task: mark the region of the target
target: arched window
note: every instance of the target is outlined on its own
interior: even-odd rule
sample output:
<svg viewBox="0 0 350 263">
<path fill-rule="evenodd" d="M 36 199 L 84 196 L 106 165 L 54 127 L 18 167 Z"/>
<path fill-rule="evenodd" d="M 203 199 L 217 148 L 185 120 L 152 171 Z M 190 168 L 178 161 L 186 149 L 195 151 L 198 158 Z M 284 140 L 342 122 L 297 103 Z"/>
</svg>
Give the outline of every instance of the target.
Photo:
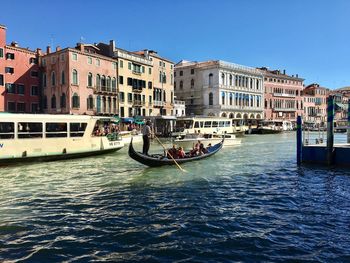
<svg viewBox="0 0 350 263">
<path fill-rule="evenodd" d="M 54 94 L 51 99 L 51 108 L 54 109 L 56 108 L 56 97 Z"/>
<path fill-rule="evenodd" d="M 61 84 L 64 85 L 65 83 L 65 73 L 62 69 L 61 76 Z"/>
<path fill-rule="evenodd" d="M 209 94 L 209 105 L 213 105 L 213 94 L 211 91 Z"/>
<path fill-rule="evenodd" d="M 76 69 L 73 69 L 72 74 L 72 84 L 74 85 L 78 85 L 78 73 Z"/>
<path fill-rule="evenodd" d="M 233 119 L 234 118 L 234 114 L 232 113 L 230 113 L 229 116 L 230 119 Z"/>
<path fill-rule="evenodd" d="M 224 111 L 221 115 L 221 117 L 227 117 L 227 115 Z"/>
<path fill-rule="evenodd" d="M 229 85 L 232 86 L 232 75 L 230 73 L 229 80 Z"/>
<path fill-rule="evenodd" d="M 259 89 L 259 80 L 256 80 L 256 89 Z"/>
<path fill-rule="evenodd" d="M 222 105 L 225 105 L 225 92 L 222 92 L 221 96 L 222 98 Z"/>
<path fill-rule="evenodd" d="M 183 81 L 181 79 L 180 84 L 180 89 L 183 89 Z"/>
<path fill-rule="evenodd" d="M 166 102 L 166 93 L 164 89 L 163 94 L 163 101 Z"/>
<path fill-rule="evenodd" d="M 99 94 L 96 99 L 96 104 L 97 110 L 96 108 L 97 113 L 100 113 L 101 111 L 101 98 Z"/>
<path fill-rule="evenodd" d="M 53 71 L 51 74 L 51 86 L 55 86 L 56 82 L 55 72 Z"/>
<path fill-rule="evenodd" d="M 106 86 L 107 83 L 106 82 L 106 77 L 103 75 L 102 74 L 101 82 L 101 86 L 103 91 L 107 90 L 106 89 L 107 84 Z"/>
<path fill-rule="evenodd" d="M 101 79 L 99 74 L 97 74 L 96 77 L 96 87 L 99 89 L 101 86 Z"/>
<path fill-rule="evenodd" d="M 88 87 L 92 87 L 93 85 L 93 76 L 91 72 L 88 74 Z"/>
<path fill-rule="evenodd" d="M 229 104 L 232 105 L 233 103 L 233 95 L 231 92 L 229 95 Z"/>
<path fill-rule="evenodd" d="M 111 78 L 109 75 L 107 78 L 107 90 L 110 91 L 111 89 Z"/>
<path fill-rule="evenodd" d="M 225 85 L 225 75 L 223 72 L 221 76 L 222 80 L 222 85 Z"/>
<path fill-rule="evenodd" d="M 116 78 L 113 78 L 112 81 L 112 92 L 116 92 Z"/>
<path fill-rule="evenodd" d="M 191 89 L 195 88 L 194 87 L 194 79 L 191 79 Z"/>
<path fill-rule="evenodd" d="M 62 108 L 66 108 L 66 94 L 64 93 L 62 93 L 60 100 L 60 107 Z"/>
<path fill-rule="evenodd" d="M 46 73 L 44 73 L 43 76 L 43 87 L 46 88 L 47 86 L 47 80 Z"/>
<path fill-rule="evenodd" d="M 211 72 L 209 75 L 209 87 L 212 87 L 213 85 L 213 75 Z"/>
<path fill-rule="evenodd" d="M 77 93 L 74 93 L 72 97 L 72 107 L 75 108 L 79 108 L 80 106 L 80 99 Z"/>
</svg>

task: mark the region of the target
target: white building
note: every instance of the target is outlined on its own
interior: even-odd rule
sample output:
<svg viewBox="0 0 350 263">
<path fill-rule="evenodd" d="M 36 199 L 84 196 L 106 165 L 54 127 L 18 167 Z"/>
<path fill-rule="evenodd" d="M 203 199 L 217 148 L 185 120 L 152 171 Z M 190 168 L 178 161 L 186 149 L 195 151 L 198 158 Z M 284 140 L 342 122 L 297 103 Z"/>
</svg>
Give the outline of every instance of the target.
<svg viewBox="0 0 350 263">
<path fill-rule="evenodd" d="M 186 115 L 185 106 L 185 101 L 174 100 L 174 113 L 176 117 L 181 117 Z"/>
<path fill-rule="evenodd" d="M 237 120 L 243 120 L 247 123 L 251 121 L 263 118 L 264 105 L 263 104 L 263 74 L 254 68 L 252 68 L 218 60 L 216 61 L 197 62 L 181 61 L 175 65 L 175 74 L 174 91 L 177 99 L 184 100 L 186 104 L 186 111 L 187 115 L 197 115 L 225 117 L 232 118 Z"/>
</svg>

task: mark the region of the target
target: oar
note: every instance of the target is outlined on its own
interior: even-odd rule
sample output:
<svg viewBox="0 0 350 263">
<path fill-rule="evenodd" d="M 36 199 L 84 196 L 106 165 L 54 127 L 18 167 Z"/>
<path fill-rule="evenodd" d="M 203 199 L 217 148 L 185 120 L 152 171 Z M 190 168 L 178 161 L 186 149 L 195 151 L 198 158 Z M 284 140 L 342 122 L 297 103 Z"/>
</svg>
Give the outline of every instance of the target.
<svg viewBox="0 0 350 263">
<path fill-rule="evenodd" d="M 161 144 L 165 151 L 167 155 L 169 155 L 174 162 L 177 166 L 182 172 L 187 172 L 186 170 L 181 167 L 178 163 L 168 151 L 161 141 L 160 141 L 156 135 L 154 135 L 154 136 L 160 144 Z"/>
</svg>

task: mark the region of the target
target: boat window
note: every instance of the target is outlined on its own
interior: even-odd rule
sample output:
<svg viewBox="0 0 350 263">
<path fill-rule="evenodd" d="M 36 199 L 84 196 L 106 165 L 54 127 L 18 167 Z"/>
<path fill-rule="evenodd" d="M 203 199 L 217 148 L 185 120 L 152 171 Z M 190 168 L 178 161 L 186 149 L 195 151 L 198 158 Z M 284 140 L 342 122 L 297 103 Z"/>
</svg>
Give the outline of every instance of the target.
<svg viewBox="0 0 350 263">
<path fill-rule="evenodd" d="M 199 128 L 199 122 L 195 121 L 197 122 L 194 122 L 194 128 Z"/>
<path fill-rule="evenodd" d="M 211 121 L 205 121 L 204 126 L 204 128 L 210 128 L 211 126 Z"/>
<path fill-rule="evenodd" d="M 0 139 L 14 139 L 14 123 L 12 122 L 0 122 Z"/>
<path fill-rule="evenodd" d="M 42 138 L 43 136 L 43 125 L 42 123 L 34 122 L 36 123 L 30 122 L 22 122 L 18 123 L 18 138 Z"/>
<path fill-rule="evenodd" d="M 214 128 L 218 127 L 218 121 L 213 121 L 212 124 L 213 129 Z"/>
<path fill-rule="evenodd" d="M 225 127 L 225 121 L 220 121 L 219 123 L 219 127 Z"/>
<path fill-rule="evenodd" d="M 87 123 L 70 123 L 70 137 L 83 137 L 87 126 Z"/>
<path fill-rule="evenodd" d="M 177 120 L 176 123 L 175 127 L 175 131 L 184 131 L 184 129 L 191 129 L 193 126 L 193 120 Z"/>
<path fill-rule="evenodd" d="M 46 123 L 46 136 L 47 138 L 60 137 L 67 137 L 67 123 Z"/>
<path fill-rule="evenodd" d="M 230 121 L 225 121 L 225 127 L 230 127 Z"/>
<path fill-rule="evenodd" d="M 204 126 L 204 122 L 202 120 L 200 123 L 200 128 L 203 128 Z"/>
</svg>

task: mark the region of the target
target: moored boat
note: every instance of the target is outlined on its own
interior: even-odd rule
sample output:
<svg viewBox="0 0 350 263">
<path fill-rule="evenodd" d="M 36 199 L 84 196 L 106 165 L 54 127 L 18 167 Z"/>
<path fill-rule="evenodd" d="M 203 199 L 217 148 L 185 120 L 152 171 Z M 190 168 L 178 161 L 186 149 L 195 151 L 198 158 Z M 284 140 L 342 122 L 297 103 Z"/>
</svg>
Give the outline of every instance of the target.
<svg viewBox="0 0 350 263">
<path fill-rule="evenodd" d="M 74 158 L 89 156 L 116 151 L 122 148 L 125 145 L 114 131 L 113 117 L 105 117 L 78 115 L 59 115 L 37 114 L 17 114 L 5 113 L 0 115 L 0 164 L 8 164 L 16 162 L 33 161 L 45 161 Z"/>
<path fill-rule="evenodd" d="M 136 151 L 133 147 L 133 141 L 131 140 L 128 153 L 130 157 L 136 161 L 148 166 L 153 167 L 157 167 L 167 165 L 174 165 L 175 163 L 173 159 L 165 157 L 164 156 L 163 154 L 149 155 L 145 155 L 141 153 Z M 218 151 L 222 148 L 224 139 L 221 142 L 217 144 L 210 147 L 206 148 L 208 152 L 205 154 L 200 155 L 192 157 L 179 158 L 175 159 L 178 164 L 181 164 L 187 162 L 200 160 L 211 156 L 218 152 Z"/>
</svg>

